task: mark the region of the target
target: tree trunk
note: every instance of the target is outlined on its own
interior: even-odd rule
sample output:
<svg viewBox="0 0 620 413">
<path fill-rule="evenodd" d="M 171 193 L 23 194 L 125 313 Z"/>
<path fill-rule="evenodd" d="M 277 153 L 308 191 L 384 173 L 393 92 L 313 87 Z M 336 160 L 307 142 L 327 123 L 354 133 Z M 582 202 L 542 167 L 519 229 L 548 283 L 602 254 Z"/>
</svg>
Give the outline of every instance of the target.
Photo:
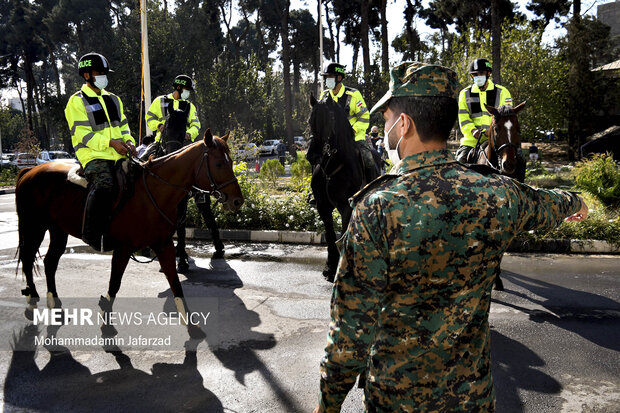
<svg viewBox="0 0 620 413">
<path fill-rule="evenodd" d="M 493 64 L 492 62 L 493 78 L 494 82 L 498 84 L 502 83 L 501 76 L 501 19 L 499 13 L 499 0 L 491 0 L 492 34 L 492 54 Z"/>
<path fill-rule="evenodd" d="M 334 50 L 334 45 L 337 45 L 337 41 L 334 37 L 333 28 L 332 26 L 333 22 L 330 18 L 329 13 L 328 4 L 329 3 L 325 2 L 325 16 L 327 23 L 327 25 L 331 42 L 328 55 L 331 60 L 335 59 L 337 57 L 335 49 Z"/>
<path fill-rule="evenodd" d="M 360 33 L 362 49 L 363 61 L 364 66 L 363 71 L 365 80 L 369 77 L 370 73 L 370 65 L 369 38 L 368 33 L 369 27 L 368 14 L 369 2 L 364 0 L 361 1 L 360 12 L 361 18 Z"/>
<path fill-rule="evenodd" d="M 285 4 L 284 8 L 279 8 L 282 10 L 280 31 L 282 43 L 282 51 L 283 75 L 285 106 L 286 138 L 287 146 L 291 151 L 293 147 L 293 130 L 292 107 L 291 81 L 290 70 L 290 53 L 289 30 L 288 23 L 290 7 L 290 0 L 285 0 L 284 3 Z"/>
<path fill-rule="evenodd" d="M 583 67 L 587 67 L 587 60 L 584 64 L 585 57 L 583 51 L 581 31 L 581 21 L 580 17 L 581 7 L 581 0 L 575 0 L 573 3 L 573 16 L 571 21 L 568 26 L 568 35 L 569 39 L 568 46 L 568 55 L 570 64 L 568 81 L 569 89 L 569 93 L 568 112 L 569 116 L 568 123 L 568 140 L 569 148 L 568 157 L 569 161 L 575 161 L 580 159 L 580 149 L 583 139 L 582 123 L 581 121 L 582 111 L 580 107 L 581 93 L 581 85 L 580 83 L 584 81 L 583 76 L 589 74 L 584 72 Z"/>
<path fill-rule="evenodd" d="M 353 49 L 352 64 L 351 72 L 353 73 L 356 70 L 359 52 L 359 40 L 355 38 L 353 45 L 352 44 Z"/>
<path fill-rule="evenodd" d="M 341 25 L 337 25 L 336 28 L 336 53 L 335 60 L 339 62 L 340 60 L 340 37 Z"/>
<path fill-rule="evenodd" d="M 387 24 L 387 15 L 386 17 L 387 9 L 387 0 L 382 0 L 381 7 L 381 31 L 382 53 L 382 69 L 384 73 L 389 73 L 389 46 Z"/>
</svg>

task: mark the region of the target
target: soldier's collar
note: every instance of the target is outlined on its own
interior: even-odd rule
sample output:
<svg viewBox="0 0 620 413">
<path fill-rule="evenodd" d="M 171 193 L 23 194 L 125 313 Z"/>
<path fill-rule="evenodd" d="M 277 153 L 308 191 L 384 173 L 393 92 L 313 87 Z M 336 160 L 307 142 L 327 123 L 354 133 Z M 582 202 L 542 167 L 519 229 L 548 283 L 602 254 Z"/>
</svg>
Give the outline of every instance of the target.
<svg viewBox="0 0 620 413">
<path fill-rule="evenodd" d="M 329 88 L 329 92 L 334 99 L 336 100 L 343 96 L 345 92 L 345 86 L 341 81 L 341 86 L 339 91 L 338 94 L 334 95 L 332 90 L 330 89 Z"/>
<path fill-rule="evenodd" d="M 410 171 L 426 167 L 450 163 L 456 162 L 454 157 L 448 149 L 422 152 L 408 156 L 402 160 L 398 166 L 397 174 L 404 175 Z"/>
<path fill-rule="evenodd" d="M 96 97 L 105 95 L 109 95 L 109 94 L 105 89 L 101 89 L 101 94 L 99 95 L 86 84 L 83 84 L 81 88 L 82 92 L 89 97 Z"/>
</svg>

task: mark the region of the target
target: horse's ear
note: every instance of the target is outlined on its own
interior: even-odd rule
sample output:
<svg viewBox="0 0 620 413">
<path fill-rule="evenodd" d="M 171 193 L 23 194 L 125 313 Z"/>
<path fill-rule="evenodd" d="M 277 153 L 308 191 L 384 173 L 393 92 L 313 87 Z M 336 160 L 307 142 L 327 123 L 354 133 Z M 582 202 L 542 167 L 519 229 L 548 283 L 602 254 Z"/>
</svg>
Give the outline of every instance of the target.
<svg viewBox="0 0 620 413">
<path fill-rule="evenodd" d="M 226 131 L 228 132 L 223 136 L 221 137 L 222 141 L 223 139 L 226 143 L 229 138 L 230 136 L 230 131 Z"/>
<path fill-rule="evenodd" d="M 207 146 L 208 147 L 212 147 L 214 143 L 213 140 L 213 136 L 210 130 L 210 128 L 208 128 L 205 132 L 204 137 L 204 141 Z"/>
<path fill-rule="evenodd" d="M 498 110 L 496 107 L 489 105 L 484 104 L 487 110 L 490 114 L 494 116 L 498 116 L 499 114 Z"/>
<path fill-rule="evenodd" d="M 518 105 L 513 109 L 516 114 L 518 114 L 521 110 L 525 108 L 526 104 L 526 101 L 524 101 Z"/>
<path fill-rule="evenodd" d="M 309 101 L 310 102 L 310 106 L 312 107 L 318 103 L 317 99 L 316 99 L 312 93 L 311 93 Z"/>
</svg>

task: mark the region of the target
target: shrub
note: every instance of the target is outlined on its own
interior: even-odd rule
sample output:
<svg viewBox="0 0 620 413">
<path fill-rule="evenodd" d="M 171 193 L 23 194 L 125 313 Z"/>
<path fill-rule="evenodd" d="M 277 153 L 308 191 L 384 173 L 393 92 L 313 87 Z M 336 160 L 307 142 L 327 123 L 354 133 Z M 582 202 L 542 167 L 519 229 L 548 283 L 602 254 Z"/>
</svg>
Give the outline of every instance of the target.
<svg viewBox="0 0 620 413">
<path fill-rule="evenodd" d="M 299 156 L 297 160 L 291 164 L 291 175 L 292 173 L 291 182 L 294 190 L 302 192 L 309 187 L 312 173 L 312 169 L 310 163 L 304 158 L 306 157 Z"/>
<path fill-rule="evenodd" d="M 0 186 L 14 186 L 16 182 L 16 178 L 19 170 L 15 165 L 6 165 L 8 166 L 3 166 L 0 172 Z"/>
<path fill-rule="evenodd" d="M 260 178 L 265 181 L 269 181 L 275 188 L 277 181 L 278 177 L 284 174 L 284 168 L 277 159 L 267 159 L 263 164 L 259 173 Z"/>
<path fill-rule="evenodd" d="M 613 157 L 609 154 L 597 154 L 591 159 L 579 163 L 576 169 L 576 187 L 590 193 L 606 207 L 615 208 L 620 206 L 620 167 L 614 162 Z"/>
</svg>

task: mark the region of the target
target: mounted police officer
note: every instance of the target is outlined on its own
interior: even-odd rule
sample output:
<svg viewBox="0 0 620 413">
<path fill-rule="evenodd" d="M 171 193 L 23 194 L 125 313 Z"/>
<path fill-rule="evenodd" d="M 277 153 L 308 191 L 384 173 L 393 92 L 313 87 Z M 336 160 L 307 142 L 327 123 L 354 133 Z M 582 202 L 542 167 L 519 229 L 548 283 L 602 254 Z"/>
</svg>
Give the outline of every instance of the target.
<svg viewBox="0 0 620 413">
<path fill-rule="evenodd" d="M 116 183 L 114 175 L 115 163 L 129 154 L 136 156 L 136 150 L 124 112 L 122 103 L 119 97 L 105 90 L 108 84 L 107 74 L 112 71 L 106 58 L 99 53 L 88 53 L 81 57 L 78 64 L 78 72 L 85 82 L 80 91 L 73 94 L 66 105 L 65 116 L 71 132 L 73 148 L 78 160 L 84 169 L 85 176 L 89 183 L 89 193 L 87 198 L 82 230 L 82 239 L 96 250 L 109 250 L 114 247 L 108 244 L 106 235 L 108 227 Z"/>
<path fill-rule="evenodd" d="M 476 58 L 470 64 L 468 70 L 474 83 L 460 92 L 458 104 L 458 118 L 460 129 L 463 135 L 456 153 L 456 159 L 462 162 L 476 163 L 474 148 L 487 141 L 489 128 L 491 123 L 492 117 L 486 109 L 484 104 L 496 107 L 504 105 L 512 105 L 512 99 L 510 93 L 505 87 L 493 83 L 490 77 L 492 66 L 488 60 L 483 58 Z"/>
<path fill-rule="evenodd" d="M 588 208 L 577 195 L 565 191 L 536 189 L 499 175 L 484 176 L 457 162 L 445 145 L 457 115 L 456 93 L 458 85 L 455 72 L 442 66 L 413 62 L 405 62 L 391 69 L 389 90 L 370 112 L 383 111 L 386 146 L 396 173 L 380 177 L 353 197 L 355 207 L 347 230 L 341 239 L 341 256 L 332 293 L 330 325 L 326 349 L 320 364 L 320 396 L 315 412 L 339 412 L 344 399 L 359 375 L 364 387 L 365 412 L 493 411 L 495 402 L 491 373 L 489 315 L 492 286 L 504 252 L 514 237 L 526 230 L 554 228 L 565 219 L 580 220 L 587 216 Z"/>
<path fill-rule="evenodd" d="M 354 131 L 356 144 L 357 144 L 362 158 L 366 180 L 368 182 L 375 178 L 378 174 L 372 154 L 370 146 L 366 140 L 366 131 L 369 126 L 369 111 L 361 94 L 358 90 L 345 86 L 342 82 L 345 76 L 345 67 L 338 63 L 328 63 L 322 74 L 324 78 L 327 89 L 322 92 L 319 99 L 324 102 L 330 95 L 333 100 L 341 105 L 348 116 L 350 124 Z"/>
<path fill-rule="evenodd" d="M 189 140 L 193 142 L 198 135 L 201 126 L 197 115 L 196 106 L 187 100 L 194 89 L 193 85 L 193 81 L 188 75 L 178 75 L 174 80 L 172 84 L 173 92 L 167 95 L 158 96 L 151 104 L 145 116 L 146 121 L 148 126 L 151 130 L 156 131 L 155 141 L 160 142 L 166 119 L 174 113 L 181 113 L 186 120 L 186 128 L 185 139 Z"/>
</svg>

